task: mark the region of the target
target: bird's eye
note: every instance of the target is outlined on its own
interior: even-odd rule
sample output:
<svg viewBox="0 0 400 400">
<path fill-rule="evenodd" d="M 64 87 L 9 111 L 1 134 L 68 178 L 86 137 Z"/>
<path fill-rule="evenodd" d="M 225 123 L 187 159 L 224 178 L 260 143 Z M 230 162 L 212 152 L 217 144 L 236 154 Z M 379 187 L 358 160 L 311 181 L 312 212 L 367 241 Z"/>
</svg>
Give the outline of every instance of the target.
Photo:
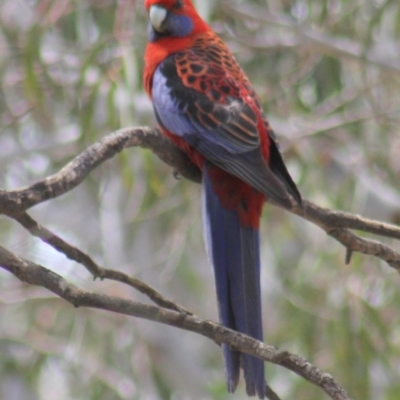
<svg viewBox="0 0 400 400">
<path fill-rule="evenodd" d="M 183 6 L 183 0 L 177 0 L 174 5 L 173 8 L 176 9 L 181 9 Z"/>
</svg>

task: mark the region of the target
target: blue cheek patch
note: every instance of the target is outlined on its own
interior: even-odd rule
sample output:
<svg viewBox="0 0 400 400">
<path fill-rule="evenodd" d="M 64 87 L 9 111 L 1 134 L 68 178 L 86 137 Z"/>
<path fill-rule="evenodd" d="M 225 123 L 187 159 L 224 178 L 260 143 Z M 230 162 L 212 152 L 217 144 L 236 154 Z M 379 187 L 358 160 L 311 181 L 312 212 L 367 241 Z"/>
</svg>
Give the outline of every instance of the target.
<svg viewBox="0 0 400 400">
<path fill-rule="evenodd" d="M 167 18 L 166 22 L 167 28 L 171 36 L 179 37 L 183 37 L 188 36 L 192 32 L 194 28 L 193 23 L 190 17 L 183 15 L 177 15 L 170 13 Z"/>
<path fill-rule="evenodd" d="M 148 38 L 149 42 L 153 43 L 156 42 L 160 35 L 157 33 L 151 23 L 149 23 L 148 28 Z"/>
<path fill-rule="evenodd" d="M 151 23 L 149 23 L 148 32 L 148 36 L 149 42 L 153 43 L 160 39 L 164 37 L 184 37 L 188 36 L 192 32 L 194 27 L 192 21 L 189 17 L 185 16 L 180 16 L 170 13 L 165 21 L 165 32 L 157 32 L 154 28 Z"/>
</svg>

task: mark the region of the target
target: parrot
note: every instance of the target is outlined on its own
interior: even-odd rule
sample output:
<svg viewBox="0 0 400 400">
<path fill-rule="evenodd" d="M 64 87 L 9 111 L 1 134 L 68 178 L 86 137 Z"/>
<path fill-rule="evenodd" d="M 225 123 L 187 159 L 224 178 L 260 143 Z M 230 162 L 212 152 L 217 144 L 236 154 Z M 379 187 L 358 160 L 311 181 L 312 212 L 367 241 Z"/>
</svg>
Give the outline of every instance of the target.
<svg viewBox="0 0 400 400">
<path fill-rule="evenodd" d="M 302 206 L 301 196 L 285 165 L 273 131 L 263 111 L 260 100 L 245 74 L 226 45 L 200 16 L 190 0 L 144 0 L 149 20 L 148 41 L 144 56 L 144 68 L 143 75 L 144 87 L 152 103 L 157 122 L 163 134 L 185 153 L 202 172 L 202 208 L 204 235 L 207 252 L 213 267 L 220 323 L 224 326 L 263 341 L 260 270 L 260 219 L 264 203 L 268 200 L 285 209 L 292 210 L 293 204 Z M 222 344 L 227 389 L 231 394 L 236 390 L 242 368 L 248 396 L 265 397 L 264 361 Z"/>
</svg>

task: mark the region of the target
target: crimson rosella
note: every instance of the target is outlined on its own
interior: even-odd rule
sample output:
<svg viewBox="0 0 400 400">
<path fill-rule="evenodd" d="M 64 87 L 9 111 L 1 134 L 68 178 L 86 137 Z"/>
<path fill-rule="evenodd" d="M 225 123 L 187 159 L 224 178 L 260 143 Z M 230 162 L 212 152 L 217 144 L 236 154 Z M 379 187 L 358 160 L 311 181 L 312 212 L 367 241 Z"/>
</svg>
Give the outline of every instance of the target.
<svg viewBox="0 0 400 400">
<path fill-rule="evenodd" d="M 163 133 L 188 155 L 192 162 L 202 170 L 203 190 L 203 219 L 206 245 L 214 270 L 220 320 L 223 325 L 263 341 L 261 310 L 259 225 L 263 204 L 267 198 L 287 209 L 292 208 L 290 196 L 301 206 L 301 197 L 285 166 L 275 141 L 275 136 L 262 110 L 259 99 L 249 81 L 224 43 L 200 17 L 189 0 L 144 0 L 150 21 L 149 40 L 145 55 L 144 86 L 153 103 L 155 115 Z M 240 366 L 244 372 L 247 393 L 264 399 L 265 385 L 263 361 L 223 345 L 227 386 L 230 393 L 234 392 L 238 383 Z"/>
</svg>

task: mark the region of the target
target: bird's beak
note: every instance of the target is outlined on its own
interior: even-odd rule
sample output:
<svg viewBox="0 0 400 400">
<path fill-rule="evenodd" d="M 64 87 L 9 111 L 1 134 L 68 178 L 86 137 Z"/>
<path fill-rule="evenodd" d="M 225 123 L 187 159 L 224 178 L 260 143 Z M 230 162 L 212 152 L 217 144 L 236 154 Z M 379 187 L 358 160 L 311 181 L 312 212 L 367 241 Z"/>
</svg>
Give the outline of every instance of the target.
<svg viewBox="0 0 400 400">
<path fill-rule="evenodd" d="M 152 25 L 155 30 L 159 32 L 162 32 L 163 30 L 162 26 L 167 16 L 167 10 L 163 7 L 159 5 L 152 5 L 149 10 L 149 18 Z"/>
</svg>

